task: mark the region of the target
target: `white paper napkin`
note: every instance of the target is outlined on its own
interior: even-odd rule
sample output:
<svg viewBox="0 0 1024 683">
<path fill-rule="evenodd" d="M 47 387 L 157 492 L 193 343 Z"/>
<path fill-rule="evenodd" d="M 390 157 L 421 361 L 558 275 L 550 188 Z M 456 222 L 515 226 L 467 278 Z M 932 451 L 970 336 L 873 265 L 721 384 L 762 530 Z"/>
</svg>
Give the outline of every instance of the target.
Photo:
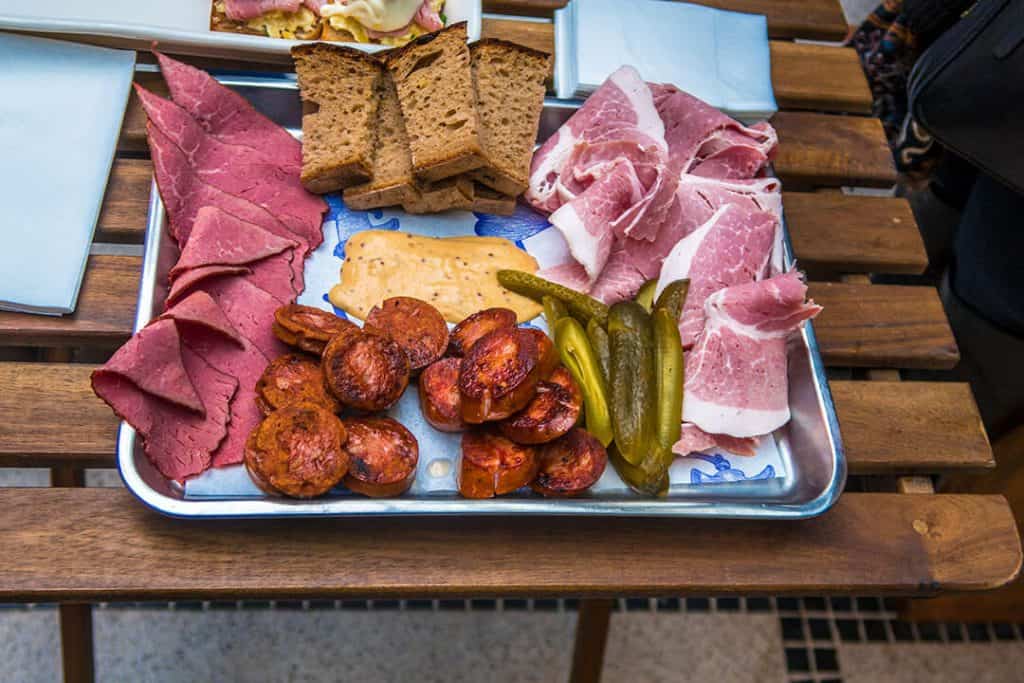
<svg viewBox="0 0 1024 683">
<path fill-rule="evenodd" d="M 631 64 L 648 82 L 671 83 L 739 119 L 749 121 L 765 119 L 777 110 L 772 85 L 766 21 L 765 16 L 732 12 L 672 1 L 652 0 L 575 0 L 556 14 L 556 88 L 558 96 L 564 98 L 582 97 L 592 92 L 614 71 L 624 64 Z"/>
<path fill-rule="evenodd" d="M 73 312 L 108 177 L 133 76 L 135 53 L 17 35 L 0 33 L 0 230 L 5 244 L 0 251 L 0 309 L 56 315 Z"/>
</svg>

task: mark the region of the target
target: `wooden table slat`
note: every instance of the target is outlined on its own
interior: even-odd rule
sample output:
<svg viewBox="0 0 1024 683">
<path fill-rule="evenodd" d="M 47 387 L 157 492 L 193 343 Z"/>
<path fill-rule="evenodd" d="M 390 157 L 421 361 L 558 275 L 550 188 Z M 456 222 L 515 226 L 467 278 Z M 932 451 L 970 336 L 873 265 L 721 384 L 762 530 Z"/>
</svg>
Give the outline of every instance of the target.
<svg viewBox="0 0 1024 683">
<path fill-rule="evenodd" d="M 160 517 L 121 489 L 0 489 L 0 599 L 33 602 L 276 597 L 289 598 L 491 596 L 585 596 L 782 593 L 929 594 L 944 590 L 979 590 L 1003 585 L 1016 576 L 1021 564 L 1021 546 L 1011 510 L 1003 497 L 974 495 L 845 494 L 830 512 L 806 521 L 694 520 L 606 518 L 401 518 L 309 520 L 190 521 Z"/>
<path fill-rule="evenodd" d="M 800 109 L 859 114 L 870 114 L 872 110 L 872 96 L 856 53 L 853 49 L 772 40 L 770 44 L 771 69 L 775 96 L 780 109 Z"/>
<path fill-rule="evenodd" d="M 822 354 L 827 364 L 839 366 L 950 369 L 959 362 L 959 352 L 937 291 L 931 287 L 813 282 L 809 284 L 809 295 L 825 309 L 813 322 Z"/>
<path fill-rule="evenodd" d="M 968 385 L 956 383 L 902 383 L 834 381 L 831 385 L 851 474 L 939 472 L 982 469 L 993 466 L 992 454 Z M 111 467 L 114 463 L 117 420 L 106 405 L 92 394 L 88 377 L 95 366 L 79 364 L 0 363 L 0 407 L 0 466 L 53 466 L 62 465 Z"/>
<path fill-rule="evenodd" d="M 790 182 L 790 189 L 803 189 L 819 186 L 839 186 L 890 187 L 897 182 L 897 174 L 881 123 L 878 119 L 867 117 L 842 117 L 806 112 L 781 111 L 770 120 L 778 131 L 780 142 L 774 168 L 784 183 Z"/>
</svg>

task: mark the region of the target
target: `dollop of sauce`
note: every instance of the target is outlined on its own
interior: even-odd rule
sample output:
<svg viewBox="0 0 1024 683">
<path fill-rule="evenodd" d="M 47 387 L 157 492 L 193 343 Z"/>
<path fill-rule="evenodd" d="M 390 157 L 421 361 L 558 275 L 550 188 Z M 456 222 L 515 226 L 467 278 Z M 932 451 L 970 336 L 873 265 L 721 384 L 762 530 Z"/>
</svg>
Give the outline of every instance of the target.
<svg viewBox="0 0 1024 683">
<path fill-rule="evenodd" d="M 387 298 L 395 296 L 415 297 L 432 304 L 449 322 L 456 323 L 480 310 L 491 307 L 504 307 L 515 311 L 520 322 L 529 320 L 540 314 L 542 307 L 534 301 L 505 289 L 497 281 L 496 272 L 501 269 L 514 269 L 534 273 L 538 266 L 534 258 L 504 238 L 470 236 L 441 238 L 415 235 L 399 231 L 366 230 L 353 235 L 345 245 L 346 256 L 341 271 L 340 283 L 331 288 L 329 299 L 333 305 L 360 319 L 365 319 L 371 308 Z"/>
</svg>

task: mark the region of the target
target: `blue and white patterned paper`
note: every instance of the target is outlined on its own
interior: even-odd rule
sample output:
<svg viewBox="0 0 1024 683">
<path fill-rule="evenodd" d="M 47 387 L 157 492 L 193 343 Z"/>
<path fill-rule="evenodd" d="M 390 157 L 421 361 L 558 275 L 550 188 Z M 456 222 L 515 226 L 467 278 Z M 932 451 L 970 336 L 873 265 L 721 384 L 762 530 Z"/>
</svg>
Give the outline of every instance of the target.
<svg viewBox="0 0 1024 683">
<path fill-rule="evenodd" d="M 328 292 L 339 281 L 347 240 L 363 230 L 399 230 L 420 235 L 447 237 L 476 235 L 509 239 L 536 259 L 541 267 L 559 262 L 567 248 L 559 232 L 551 227 L 546 218 L 523 205 L 518 206 L 514 215 L 506 217 L 459 211 L 427 216 L 410 215 L 398 210 L 353 211 L 344 206 L 339 195 L 327 195 L 329 209 L 324 222 L 324 242 L 305 263 L 306 290 L 298 299 L 299 303 L 346 315 L 329 303 Z M 416 479 L 410 491 L 411 495 L 451 495 L 457 492 L 456 476 L 460 453 L 460 435 L 439 432 L 428 425 L 422 416 L 414 383 L 388 414 L 409 428 L 419 442 L 420 458 Z M 785 461 L 774 437 L 763 438 L 755 456 L 747 457 L 720 452 L 678 458 L 670 469 L 670 492 L 717 484 L 780 478 L 786 475 Z M 185 484 L 188 498 L 259 497 L 264 495 L 253 485 L 242 466 L 210 470 Z M 610 466 L 591 490 L 596 495 L 622 493 L 629 489 Z M 548 331 L 543 315 L 525 324 Z"/>
</svg>

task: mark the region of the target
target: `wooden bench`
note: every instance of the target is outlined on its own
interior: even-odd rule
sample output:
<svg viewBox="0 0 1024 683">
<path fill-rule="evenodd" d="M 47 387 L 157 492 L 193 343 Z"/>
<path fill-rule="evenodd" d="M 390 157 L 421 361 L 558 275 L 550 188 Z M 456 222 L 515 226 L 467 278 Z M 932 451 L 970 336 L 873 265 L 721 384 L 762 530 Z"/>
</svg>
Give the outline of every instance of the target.
<svg viewBox="0 0 1024 683">
<path fill-rule="evenodd" d="M 845 195 L 831 188 L 851 185 L 890 186 L 897 180 L 881 128 L 868 114 L 871 96 L 850 49 L 788 42 L 792 38 L 839 39 L 846 29 L 836 0 L 715 0 L 708 5 L 767 13 L 776 95 L 783 110 L 773 119 L 782 141 L 775 168 L 785 184 L 786 219 L 797 258 L 811 275 L 811 295 L 826 308 L 815 324 L 826 364 L 840 377 L 831 383 L 851 473 L 863 483 L 844 494 L 835 508 L 818 518 L 796 523 L 698 520 L 480 519 L 392 519 L 376 521 L 372 531 L 357 520 L 189 522 L 164 518 L 146 509 L 122 489 L 80 489 L 82 468 L 114 466 L 116 418 L 89 390 L 91 364 L 67 362 L 79 355 L 100 360 L 131 334 L 140 269 L 139 255 L 92 255 L 75 315 L 59 319 L 0 313 L 0 370 L 0 466 L 53 467 L 55 489 L 0 489 L 0 600 L 60 602 L 66 680 L 91 677 L 91 624 L 88 604 L 97 601 L 190 599 L 491 596 L 581 596 L 573 680 L 597 680 L 611 597 L 625 595 L 866 593 L 923 596 L 950 590 L 981 590 L 1006 584 L 1020 571 L 1021 549 L 1013 516 L 1003 497 L 934 494 L 929 475 L 984 470 L 995 463 L 968 385 L 946 382 L 900 382 L 899 368 L 948 369 L 959 357 L 936 291 L 930 287 L 872 285 L 868 273 L 920 274 L 928 264 L 912 213 L 903 199 Z M 144 115 L 132 99 L 97 229 L 96 241 L 141 245 L 153 171 L 144 144 Z M 483 32 L 551 49 L 552 24 L 487 16 Z M 563 0 L 489 0 L 487 11 L 547 17 Z M 153 74 L 138 75 L 148 86 L 160 84 Z"/>
</svg>

